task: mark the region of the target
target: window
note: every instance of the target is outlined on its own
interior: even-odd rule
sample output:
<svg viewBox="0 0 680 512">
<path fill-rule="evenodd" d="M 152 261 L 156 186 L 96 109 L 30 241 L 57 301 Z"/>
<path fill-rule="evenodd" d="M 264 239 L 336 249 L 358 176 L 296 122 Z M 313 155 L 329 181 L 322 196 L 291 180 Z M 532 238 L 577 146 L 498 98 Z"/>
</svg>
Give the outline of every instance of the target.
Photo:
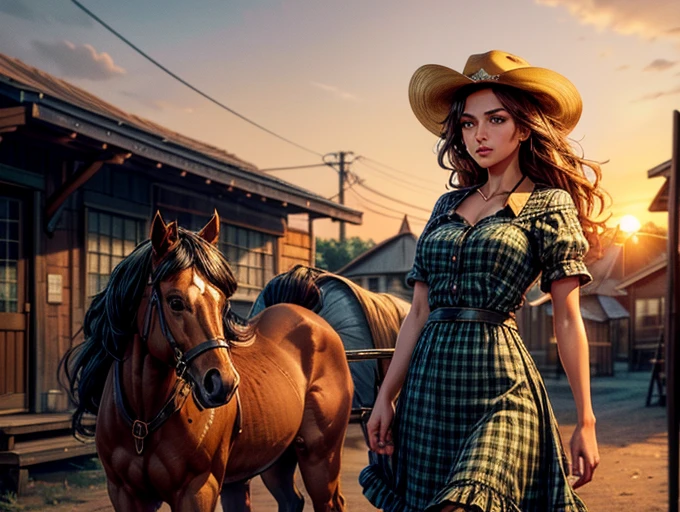
<svg viewBox="0 0 680 512">
<path fill-rule="evenodd" d="M 4 197 L 0 197 L 0 312 L 18 312 L 18 275 L 19 253 L 19 227 L 20 201 Z"/>
<path fill-rule="evenodd" d="M 133 251 L 137 244 L 146 239 L 145 228 L 145 222 L 140 220 L 122 216 L 90 210 L 88 214 L 87 253 L 87 297 L 91 298 L 105 287 L 110 277 L 112 270 L 128 255 Z"/>
<path fill-rule="evenodd" d="M 655 336 L 659 329 L 663 328 L 664 316 L 664 297 L 655 298 L 637 299 L 635 302 L 635 328 L 638 335 L 649 334 Z"/>
<path fill-rule="evenodd" d="M 249 229 L 235 226 L 222 222 L 220 228 L 220 235 L 218 243 L 218 248 L 225 256 L 238 283 L 237 295 L 241 298 L 255 299 L 268 281 L 275 275 L 274 250 L 276 243 L 276 236 Z M 197 232 L 201 230 L 209 220 L 208 216 L 182 211 L 172 211 L 170 218 L 176 219 L 181 227 Z"/>
<path fill-rule="evenodd" d="M 379 292 L 380 290 L 380 281 L 379 277 L 369 277 L 368 280 L 368 290 L 374 292 Z"/>
<path fill-rule="evenodd" d="M 273 277 L 275 272 L 274 263 L 274 249 L 276 240 L 275 236 L 226 224 L 222 224 L 219 244 L 219 248 L 226 257 L 239 285 L 238 295 L 245 296 L 254 299 L 259 293 L 267 282 Z"/>
</svg>

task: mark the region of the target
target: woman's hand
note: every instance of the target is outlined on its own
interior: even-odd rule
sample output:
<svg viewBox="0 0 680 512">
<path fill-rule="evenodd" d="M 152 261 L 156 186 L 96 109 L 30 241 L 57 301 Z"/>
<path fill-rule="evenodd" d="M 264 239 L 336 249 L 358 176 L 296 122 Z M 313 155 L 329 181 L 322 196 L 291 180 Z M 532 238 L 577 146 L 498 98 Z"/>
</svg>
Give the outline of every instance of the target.
<svg viewBox="0 0 680 512">
<path fill-rule="evenodd" d="M 376 399 L 374 406 L 367 425 L 367 433 L 371 450 L 379 454 L 388 455 L 392 455 L 394 448 L 392 441 L 391 425 L 395 414 L 395 409 L 392 402 L 379 396 Z"/>
<path fill-rule="evenodd" d="M 594 472 L 599 464 L 600 460 L 595 431 L 595 423 L 594 420 L 583 425 L 578 425 L 575 430 L 570 441 L 571 455 L 571 472 L 572 476 L 580 477 L 573 485 L 574 490 L 575 489 L 591 481 Z"/>
</svg>

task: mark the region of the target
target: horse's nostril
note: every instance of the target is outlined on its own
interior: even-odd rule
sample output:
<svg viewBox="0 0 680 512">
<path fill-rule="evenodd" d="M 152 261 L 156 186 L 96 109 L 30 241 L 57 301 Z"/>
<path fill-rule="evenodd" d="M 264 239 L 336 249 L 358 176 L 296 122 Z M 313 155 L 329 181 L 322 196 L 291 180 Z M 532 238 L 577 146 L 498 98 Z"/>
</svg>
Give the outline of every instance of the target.
<svg viewBox="0 0 680 512">
<path fill-rule="evenodd" d="M 204 387 L 208 395 L 212 396 L 220 393 L 222 387 L 222 383 L 221 376 L 219 370 L 214 368 L 207 371 L 204 378 Z"/>
</svg>

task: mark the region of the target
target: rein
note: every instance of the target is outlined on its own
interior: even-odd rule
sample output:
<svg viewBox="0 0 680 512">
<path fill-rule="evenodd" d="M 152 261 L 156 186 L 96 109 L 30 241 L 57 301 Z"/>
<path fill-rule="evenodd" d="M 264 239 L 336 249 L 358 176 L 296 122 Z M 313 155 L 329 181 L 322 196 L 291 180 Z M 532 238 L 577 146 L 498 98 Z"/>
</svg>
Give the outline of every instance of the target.
<svg viewBox="0 0 680 512">
<path fill-rule="evenodd" d="M 192 348 L 185 353 L 179 346 L 167 325 L 159 297 L 158 288 L 154 286 L 149 302 L 146 309 L 141 337 L 144 342 L 148 341 L 154 310 L 157 310 L 160 328 L 164 337 L 168 342 L 173 353 L 174 361 L 174 367 L 177 378 L 170 394 L 161 409 L 152 420 L 145 422 L 134 418 L 135 414 L 131 409 L 124 396 L 120 375 L 123 362 L 119 360 L 115 367 L 114 378 L 114 400 L 124 420 L 131 428 L 137 454 L 141 455 L 143 451 L 145 438 L 158 429 L 175 413 L 181 409 L 194 385 L 199 385 L 191 375 L 185 376 L 188 367 L 192 361 L 202 354 L 210 350 L 222 348 L 229 350 L 230 346 L 226 339 L 222 337 L 207 340 Z M 231 442 L 233 444 L 236 435 L 241 432 L 241 402 L 238 387 L 239 381 L 237 372 L 236 388 L 237 412 L 235 423 L 237 427 L 233 430 Z M 199 410 L 203 408 L 197 403 Z"/>
</svg>

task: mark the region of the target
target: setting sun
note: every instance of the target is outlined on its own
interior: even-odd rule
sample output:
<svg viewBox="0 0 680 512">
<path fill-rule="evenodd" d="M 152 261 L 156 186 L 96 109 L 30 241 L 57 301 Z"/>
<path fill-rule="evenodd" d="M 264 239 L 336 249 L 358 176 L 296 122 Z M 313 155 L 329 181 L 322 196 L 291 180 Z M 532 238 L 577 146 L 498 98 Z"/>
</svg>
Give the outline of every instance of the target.
<svg viewBox="0 0 680 512">
<path fill-rule="evenodd" d="M 629 214 L 622 217 L 619 222 L 619 226 L 622 231 L 630 235 L 636 232 L 640 229 L 641 225 L 640 221 L 636 217 Z"/>
</svg>

